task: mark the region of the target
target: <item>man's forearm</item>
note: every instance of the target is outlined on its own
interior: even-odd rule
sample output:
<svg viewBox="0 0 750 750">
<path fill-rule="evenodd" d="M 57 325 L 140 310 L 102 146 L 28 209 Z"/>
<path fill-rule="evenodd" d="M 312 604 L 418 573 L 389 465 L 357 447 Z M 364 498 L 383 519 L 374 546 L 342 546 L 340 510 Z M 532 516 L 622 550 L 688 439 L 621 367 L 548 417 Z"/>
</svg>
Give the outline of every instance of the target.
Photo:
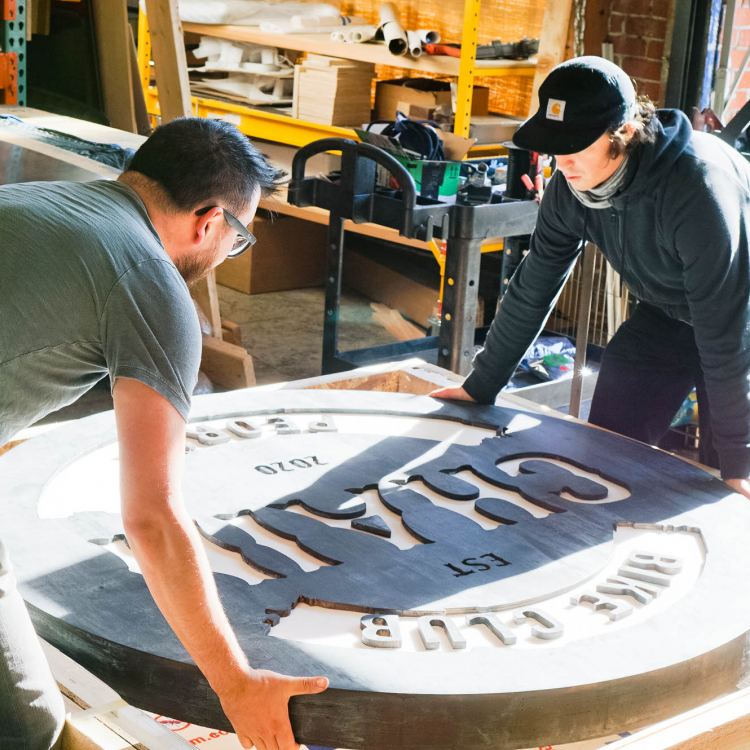
<svg viewBox="0 0 750 750">
<path fill-rule="evenodd" d="M 156 501 L 144 504 L 151 507 L 158 504 L 166 507 L 157 513 L 150 513 L 147 519 L 125 519 L 125 530 L 128 541 L 155 602 L 179 639 L 208 680 L 211 686 L 219 695 L 231 689 L 234 682 L 247 676 L 250 668 L 225 615 L 198 531 L 182 506 L 173 499 L 171 503 Z"/>
<path fill-rule="evenodd" d="M 120 450 L 122 518 L 128 541 L 156 603 L 173 630 L 219 697 L 224 711 L 244 749 L 255 745 L 261 750 L 297 750 L 288 715 L 288 702 L 291 696 L 318 693 L 327 688 L 325 677 L 292 677 L 250 667 L 224 613 L 199 534 L 184 506 L 180 491 L 185 450 L 185 424 L 176 409 L 148 386 L 126 378 L 117 378 L 113 392 Z"/>
</svg>

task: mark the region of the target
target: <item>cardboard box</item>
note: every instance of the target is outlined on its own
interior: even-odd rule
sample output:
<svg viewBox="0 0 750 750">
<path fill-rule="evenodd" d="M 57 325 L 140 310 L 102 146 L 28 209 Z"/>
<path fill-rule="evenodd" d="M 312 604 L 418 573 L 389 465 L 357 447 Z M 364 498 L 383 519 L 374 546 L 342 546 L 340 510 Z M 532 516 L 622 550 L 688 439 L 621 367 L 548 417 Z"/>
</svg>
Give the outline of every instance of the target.
<svg viewBox="0 0 750 750">
<path fill-rule="evenodd" d="M 287 216 L 278 216 L 272 220 L 256 216 L 250 229 L 257 238 L 257 243 L 238 258 L 225 261 L 216 268 L 216 283 L 250 294 L 256 294 L 320 286 L 324 283 L 328 226 Z"/>
<path fill-rule="evenodd" d="M 450 83 L 433 79 L 407 78 L 393 80 L 379 81 L 376 86 L 375 108 L 374 115 L 375 120 L 395 120 L 397 110 L 401 111 L 412 119 L 431 119 L 437 106 L 441 104 L 451 104 L 451 92 Z M 487 115 L 489 102 L 489 88 L 474 86 L 471 112 L 472 116 Z"/>
</svg>

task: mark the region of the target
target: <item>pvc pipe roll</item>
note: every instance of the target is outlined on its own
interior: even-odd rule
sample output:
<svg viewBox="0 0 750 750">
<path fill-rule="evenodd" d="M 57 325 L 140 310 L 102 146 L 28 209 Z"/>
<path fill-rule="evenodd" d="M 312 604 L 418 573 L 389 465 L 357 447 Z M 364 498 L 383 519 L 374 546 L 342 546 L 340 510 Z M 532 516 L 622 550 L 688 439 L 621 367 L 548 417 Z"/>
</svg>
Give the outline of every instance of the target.
<svg viewBox="0 0 750 750">
<path fill-rule="evenodd" d="M 380 10 L 380 18 L 385 42 L 390 52 L 395 55 L 405 55 L 409 47 L 407 36 L 398 19 L 398 12 L 395 6 L 392 2 L 388 2 L 381 5 Z"/>
<path fill-rule="evenodd" d="M 381 24 L 392 23 L 400 24 L 398 12 L 394 3 L 390 2 L 386 2 L 381 5 L 379 11 Z"/>
<path fill-rule="evenodd" d="M 408 49 L 408 42 L 405 31 L 401 28 L 399 24 L 394 22 L 390 22 L 383 25 L 382 29 L 386 45 L 391 53 L 398 56 L 404 56 Z"/>
<path fill-rule="evenodd" d="M 422 44 L 436 44 L 440 42 L 441 37 L 439 32 L 434 30 L 421 29 L 416 31 Z"/>
<path fill-rule="evenodd" d="M 353 43 L 362 43 L 370 41 L 377 35 L 378 27 L 373 25 L 368 25 L 366 26 L 358 26 L 347 29 L 345 32 L 346 41 Z"/>
<path fill-rule="evenodd" d="M 417 32 L 408 30 L 406 31 L 409 50 L 409 53 L 412 57 L 417 58 L 421 56 L 423 52 L 421 41 Z"/>
</svg>

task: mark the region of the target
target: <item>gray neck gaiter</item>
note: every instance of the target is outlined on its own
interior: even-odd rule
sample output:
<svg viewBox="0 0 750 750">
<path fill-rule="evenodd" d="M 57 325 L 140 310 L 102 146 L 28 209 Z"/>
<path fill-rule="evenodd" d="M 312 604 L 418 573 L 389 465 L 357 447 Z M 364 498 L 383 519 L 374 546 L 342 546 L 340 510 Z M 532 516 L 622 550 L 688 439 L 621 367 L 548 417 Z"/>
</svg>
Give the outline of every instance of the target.
<svg viewBox="0 0 750 750">
<path fill-rule="evenodd" d="M 568 183 L 569 188 L 573 194 L 584 206 L 594 209 L 605 209 L 611 206 L 610 199 L 619 192 L 624 185 L 627 174 L 627 166 L 629 157 L 627 154 L 616 171 L 604 182 L 588 191 L 580 191 L 575 189 Z"/>
</svg>

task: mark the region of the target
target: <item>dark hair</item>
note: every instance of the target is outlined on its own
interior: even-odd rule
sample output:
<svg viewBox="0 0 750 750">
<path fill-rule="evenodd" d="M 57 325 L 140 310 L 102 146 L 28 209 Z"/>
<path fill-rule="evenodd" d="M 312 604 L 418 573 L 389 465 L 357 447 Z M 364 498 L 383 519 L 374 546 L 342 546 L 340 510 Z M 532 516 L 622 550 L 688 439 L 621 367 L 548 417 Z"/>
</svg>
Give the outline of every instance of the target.
<svg viewBox="0 0 750 750">
<path fill-rule="evenodd" d="M 656 107 L 647 95 L 637 95 L 636 102 L 638 110 L 635 116 L 628 121 L 635 124 L 635 129 L 631 136 L 626 127 L 627 123 L 609 130 L 610 146 L 610 157 L 615 158 L 629 153 L 642 143 L 653 143 L 656 139 L 657 132 L 656 117 Z"/>
<path fill-rule="evenodd" d="M 243 212 L 259 187 L 262 197 L 267 197 L 277 190 L 277 181 L 285 174 L 272 166 L 244 134 L 233 125 L 222 121 L 203 118 L 179 118 L 158 127 L 137 151 L 127 170 L 137 172 L 155 181 L 166 193 L 174 210 L 188 212 L 207 205 L 220 205 L 235 213 Z"/>
</svg>

